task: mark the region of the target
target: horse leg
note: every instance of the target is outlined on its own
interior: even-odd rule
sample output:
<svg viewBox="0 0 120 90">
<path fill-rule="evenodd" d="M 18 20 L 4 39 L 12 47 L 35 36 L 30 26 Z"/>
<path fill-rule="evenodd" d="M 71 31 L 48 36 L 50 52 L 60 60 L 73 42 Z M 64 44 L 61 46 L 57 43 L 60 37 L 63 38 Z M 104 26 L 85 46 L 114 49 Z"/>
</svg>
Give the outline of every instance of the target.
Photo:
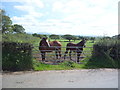
<svg viewBox="0 0 120 90">
<path fill-rule="evenodd" d="M 56 59 L 58 59 L 58 51 L 57 50 L 55 51 L 56 55 Z"/>
<path fill-rule="evenodd" d="M 71 55 L 72 51 L 70 50 L 69 54 L 70 60 L 72 60 L 71 57 Z"/>
<path fill-rule="evenodd" d="M 61 48 L 59 48 L 58 52 L 59 54 L 60 59 L 61 57 Z"/>
<path fill-rule="evenodd" d="M 59 51 L 59 56 L 61 59 L 61 51 Z"/>
<path fill-rule="evenodd" d="M 41 52 L 42 60 L 43 62 L 45 59 L 45 52 Z"/>
<path fill-rule="evenodd" d="M 67 48 L 66 51 L 64 55 L 64 61 L 66 57 L 66 55 L 68 52 Z"/>
<path fill-rule="evenodd" d="M 79 52 L 77 52 L 77 62 L 79 62 L 80 57 L 81 53 Z"/>
</svg>

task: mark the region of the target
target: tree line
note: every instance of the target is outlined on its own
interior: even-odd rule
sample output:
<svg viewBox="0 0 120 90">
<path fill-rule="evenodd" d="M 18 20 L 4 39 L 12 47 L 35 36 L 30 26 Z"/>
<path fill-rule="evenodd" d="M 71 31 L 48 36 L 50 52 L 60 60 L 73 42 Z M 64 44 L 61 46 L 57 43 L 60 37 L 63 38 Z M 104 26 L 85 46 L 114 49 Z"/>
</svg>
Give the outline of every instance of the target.
<svg viewBox="0 0 120 90">
<path fill-rule="evenodd" d="M 79 36 L 67 34 L 63 35 L 52 34 L 50 35 L 41 34 L 33 33 L 35 34 L 31 34 L 35 37 L 43 38 L 43 37 L 56 40 L 59 39 L 63 39 L 70 40 L 68 41 L 75 40 L 73 41 L 78 40 L 83 39 L 83 38 L 91 40 L 95 40 L 95 37 L 83 36 Z"/>
</svg>

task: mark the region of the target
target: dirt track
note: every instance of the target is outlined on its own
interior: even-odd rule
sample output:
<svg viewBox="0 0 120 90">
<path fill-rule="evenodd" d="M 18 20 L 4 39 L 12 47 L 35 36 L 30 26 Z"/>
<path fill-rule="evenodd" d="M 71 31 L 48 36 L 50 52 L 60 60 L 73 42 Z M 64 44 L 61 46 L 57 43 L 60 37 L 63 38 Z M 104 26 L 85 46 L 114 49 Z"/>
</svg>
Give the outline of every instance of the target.
<svg viewBox="0 0 120 90">
<path fill-rule="evenodd" d="M 27 72 L 21 72 L 7 73 L 3 74 L 3 78 L 2 85 L 3 88 L 118 88 L 118 70 L 114 69 L 83 69 L 79 70 L 70 70 L 52 71 L 41 71 L 35 72 L 31 71 Z"/>
</svg>

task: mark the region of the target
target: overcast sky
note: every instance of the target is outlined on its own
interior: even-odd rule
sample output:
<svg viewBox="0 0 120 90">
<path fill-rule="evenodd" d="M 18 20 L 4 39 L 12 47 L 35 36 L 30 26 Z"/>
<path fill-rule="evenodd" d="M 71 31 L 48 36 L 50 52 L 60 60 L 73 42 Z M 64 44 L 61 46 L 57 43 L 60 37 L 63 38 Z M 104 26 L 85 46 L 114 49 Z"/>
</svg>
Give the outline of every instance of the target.
<svg viewBox="0 0 120 90">
<path fill-rule="evenodd" d="M 82 35 L 90 35 L 104 36 L 104 35 L 108 36 L 112 36 L 118 34 L 118 1 L 120 0 L 2 0 L 2 10 L 3 8 L 6 12 L 6 14 L 10 16 L 12 21 L 13 21 L 13 24 L 18 24 L 22 25 L 25 29 L 26 32 L 30 33 L 30 32 L 34 33 L 45 32 L 53 34 L 63 34 Z"/>
</svg>

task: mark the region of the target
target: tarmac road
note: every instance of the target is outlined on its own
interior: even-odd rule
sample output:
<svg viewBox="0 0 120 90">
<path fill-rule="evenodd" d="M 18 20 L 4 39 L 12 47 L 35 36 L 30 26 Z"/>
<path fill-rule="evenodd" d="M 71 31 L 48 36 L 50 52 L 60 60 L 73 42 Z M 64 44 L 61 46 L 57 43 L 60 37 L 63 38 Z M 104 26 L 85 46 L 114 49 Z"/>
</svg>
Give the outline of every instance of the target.
<svg viewBox="0 0 120 90">
<path fill-rule="evenodd" d="M 32 71 L 21 72 L 7 73 L 3 73 L 2 78 L 2 88 L 118 88 L 118 70 L 116 69 L 83 69 L 79 70 L 69 70 L 51 71 L 36 71 L 38 72 Z"/>
</svg>

